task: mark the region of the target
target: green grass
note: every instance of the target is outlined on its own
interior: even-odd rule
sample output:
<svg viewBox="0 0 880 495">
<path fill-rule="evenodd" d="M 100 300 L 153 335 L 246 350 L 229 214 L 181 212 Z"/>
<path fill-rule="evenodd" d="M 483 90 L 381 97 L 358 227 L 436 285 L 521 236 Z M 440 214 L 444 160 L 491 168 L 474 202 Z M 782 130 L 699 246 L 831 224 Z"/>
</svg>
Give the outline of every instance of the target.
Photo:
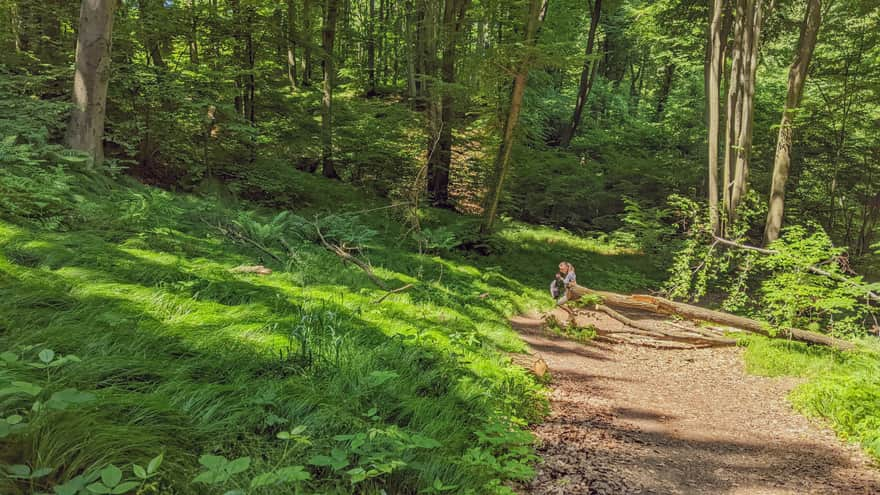
<svg viewBox="0 0 880 495">
<path fill-rule="evenodd" d="M 504 352 L 524 349 L 506 322 L 509 315 L 551 305 L 545 290 L 560 258 L 575 262 L 583 282 L 605 289 L 632 289 L 649 284 L 650 266 L 634 254 L 619 254 L 602 244 L 555 231 L 512 225 L 498 236 L 499 253 L 483 257 L 465 253 L 419 254 L 392 208 L 356 217 L 377 235 L 362 253 L 391 288 L 413 283 L 415 288 L 374 303 L 383 293 L 358 268 L 342 265 L 335 255 L 306 240 L 294 243 L 295 256 L 280 264 L 248 245 L 236 243 L 211 226 L 214 219 L 233 216 L 246 207 L 267 222 L 276 212 L 209 196 L 174 195 L 134 185 L 105 184 L 86 188 L 75 211 L 61 227 L 44 231 L 24 220 L 0 220 L 0 348 L 21 358 L 20 362 L 0 364 L 0 388 L 16 379 L 44 386 L 41 400 L 66 387 L 93 394 L 96 399 L 64 410 L 28 411 L 35 399 L 19 394 L 0 394 L 1 418 L 17 412 L 27 419 L 28 428 L 2 439 L 0 464 L 51 468 L 51 473 L 35 481 L 0 480 L 0 493 L 20 494 L 45 490 L 85 472 L 96 472 L 111 463 L 131 474 L 131 463 L 143 464 L 164 451 L 159 475 L 144 486 L 143 493 L 222 493 L 235 488 L 245 489 L 255 476 L 282 466 L 303 466 L 312 479 L 287 486 L 303 493 L 413 493 L 448 488 L 455 493 L 504 493 L 509 481 L 531 477 L 532 452 L 525 424 L 540 420 L 546 409 L 543 389 L 525 371 L 511 365 Z M 384 205 L 343 185 L 290 171 L 284 179 L 297 183 L 293 197 L 302 216 L 376 208 Z M 251 458 L 248 469 L 217 485 L 194 483 L 201 454 Z M 36 362 L 42 348 L 82 359 L 46 373 L 21 363 Z M 453 225 L 466 230 L 472 221 L 444 212 L 427 211 L 424 226 Z M 233 266 L 264 263 L 275 271 L 269 276 L 230 273 Z M 344 469 L 313 465 L 314 457 L 335 454 L 347 457 Z M 277 439 L 277 433 L 298 427 L 301 442 Z M 279 486 L 247 490 L 251 494 L 278 493 Z"/>
<path fill-rule="evenodd" d="M 752 373 L 767 376 L 797 376 L 807 379 L 792 392 L 790 399 L 796 409 L 809 416 L 826 420 L 840 436 L 850 441 L 857 442 L 874 458 L 880 460 L 880 345 L 873 337 L 864 340 L 860 351 L 845 353 L 822 347 L 810 346 L 796 342 L 769 339 L 755 336 L 746 339 L 747 347 L 745 355 L 747 370 Z"/>
</svg>

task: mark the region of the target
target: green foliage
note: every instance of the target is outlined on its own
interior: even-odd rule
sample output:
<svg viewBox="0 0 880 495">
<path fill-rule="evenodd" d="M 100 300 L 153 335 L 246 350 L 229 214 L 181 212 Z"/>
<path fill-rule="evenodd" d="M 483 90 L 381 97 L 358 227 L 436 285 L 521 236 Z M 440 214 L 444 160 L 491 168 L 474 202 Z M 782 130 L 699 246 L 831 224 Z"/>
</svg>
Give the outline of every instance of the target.
<svg viewBox="0 0 880 495">
<path fill-rule="evenodd" d="M 88 222 L 53 231 L 33 228 L 28 222 L 0 222 L 0 308 L 4 315 L 0 366 L 3 440 L 12 446 L 0 463 L 53 469 L 52 476 L 0 483 L 3 493 L 29 493 L 31 481 L 44 491 L 122 490 L 135 481 L 142 493 L 196 493 L 221 486 L 190 482 L 196 477 L 222 481 L 222 489 L 269 493 L 279 489 L 349 493 L 353 482 L 362 490 L 505 493 L 504 480 L 528 477 L 533 459 L 529 435 L 517 437 L 526 421 L 537 421 L 547 409 L 544 395 L 529 373 L 511 366 L 499 349 L 518 350 L 522 347 L 504 317 L 544 303 L 545 279 L 556 267 L 533 264 L 534 251 L 580 263 L 599 280 L 615 283 L 641 279 L 636 257 L 612 260 L 618 253 L 607 245 L 561 233 L 516 227 L 493 238 L 507 255 L 470 258 L 449 250 L 442 258 L 417 252 L 417 245 L 404 237 L 404 227 L 380 214 L 321 215 L 321 207 L 292 213 L 268 212 L 250 205 L 233 205 L 131 185 L 111 184 L 97 196 L 84 176 L 72 175 L 71 187 L 84 193 L 77 215 L 88 212 Z M 372 303 L 382 294 L 356 267 L 347 267 L 309 236 L 316 221 L 329 241 L 369 250 L 371 260 L 383 277 L 417 285 L 378 304 Z M 287 238 L 297 257 L 289 267 L 266 260 L 276 273 L 266 276 L 230 273 L 232 267 L 252 263 L 265 252 L 247 242 L 236 243 L 214 227 L 214 220 L 226 218 L 225 226 L 266 242 L 265 248 L 284 259 L 288 249 L 279 241 Z M 444 212 L 428 211 L 430 230 L 445 224 L 459 242 L 472 224 L 447 221 Z M 368 203 L 340 185 L 326 201 L 363 210 Z M 199 454 L 225 457 L 225 467 L 196 465 Z M 144 464 L 159 451 L 165 452 L 161 476 Z M 249 456 L 248 470 L 232 474 L 228 463 Z M 100 476 L 111 464 L 123 471 L 119 480 Z"/>
<path fill-rule="evenodd" d="M 749 372 L 770 376 L 790 375 L 804 377 L 808 380 L 793 391 L 790 399 L 796 408 L 809 415 L 827 420 L 841 436 L 851 441 L 858 442 L 876 459 L 880 459 L 880 425 L 876 422 L 880 414 L 880 360 L 876 341 L 862 341 L 867 349 L 852 353 L 844 353 L 821 347 L 812 347 L 802 343 L 781 341 L 752 336 L 747 339 L 746 362 Z"/>
</svg>

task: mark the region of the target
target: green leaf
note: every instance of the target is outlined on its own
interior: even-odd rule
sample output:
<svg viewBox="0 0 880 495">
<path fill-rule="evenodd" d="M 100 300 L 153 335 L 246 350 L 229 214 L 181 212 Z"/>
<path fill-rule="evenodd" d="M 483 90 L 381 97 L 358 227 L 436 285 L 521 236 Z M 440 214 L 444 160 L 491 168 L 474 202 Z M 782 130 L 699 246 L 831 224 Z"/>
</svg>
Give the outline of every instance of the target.
<svg viewBox="0 0 880 495">
<path fill-rule="evenodd" d="M 225 457 L 221 456 L 210 455 L 206 454 L 207 455 L 202 455 L 199 459 L 199 463 L 204 466 L 210 469 L 215 469 L 223 467 L 229 462 Z"/>
<path fill-rule="evenodd" d="M 22 419 L 23 419 L 22 416 L 18 415 L 12 415 L 6 418 L 6 422 L 11 425 L 15 425 L 21 423 Z"/>
<path fill-rule="evenodd" d="M 12 352 L 6 351 L 7 352 L 0 353 L 0 360 L 1 360 L 7 363 L 13 363 L 18 361 L 18 356 Z"/>
<path fill-rule="evenodd" d="M 67 409 L 68 406 L 72 405 L 88 403 L 95 399 L 95 395 L 87 392 L 82 392 L 73 388 L 68 388 L 61 391 L 53 393 L 49 400 L 47 401 L 47 405 L 50 409 L 61 410 Z"/>
<path fill-rule="evenodd" d="M 8 466 L 5 466 L 5 468 L 12 478 L 27 478 L 31 475 L 31 470 L 29 466 L 25 465 L 12 465 Z"/>
<path fill-rule="evenodd" d="M 55 356 L 55 352 L 51 349 L 44 349 L 39 352 L 38 356 L 40 360 L 44 363 L 48 364 L 53 360 Z"/>
<path fill-rule="evenodd" d="M 161 465 L 163 461 L 164 457 L 164 453 L 160 453 L 160 454 L 153 458 L 149 463 L 147 467 L 147 471 L 150 475 L 156 473 L 158 469 Z"/>
<path fill-rule="evenodd" d="M 250 484 L 251 488 L 257 488 L 277 484 L 279 481 L 277 476 L 273 471 L 268 473 L 264 473 L 257 476 L 252 480 Z"/>
<path fill-rule="evenodd" d="M 226 470 L 231 474 L 237 474 L 242 472 L 248 469 L 250 465 L 251 459 L 250 457 L 241 457 L 231 462 L 226 466 Z"/>
<path fill-rule="evenodd" d="M 11 382 L 11 387 L 0 389 L 0 397 L 7 395 L 11 395 L 21 393 L 32 396 L 32 397 L 37 395 L 42 391 L 42 387 L 33 384 L 28 382 L 18 381 Z"/>
<path fill-rule="evenodd" d="M 139 482 L 130 481 L 126 482 L 120 484 L 114 488 L 111 493 L 114 494 L 123 494 L 131 491 L 140 486 Z"/>
<path fill-rule="evenodd" d="M 34 471 L 33 472 L 30 476 L 31 479 L 37 479 L 45 476 L 53 472 L 54 470 L 53 468 L 43 467 L 44 468 L 39 468 Z"/>
<path fill-rule="evenodd" d="M 225 472 L 209 470 L 199 474 L 196 478 L 193 479 L 193 482 L 198 483 L 213 484 L 220 483 L 224 482 L 228 480 L 228 476 Z"/>
<path fill-rule="evenodd" d="M 135 464 L 133 466 L 133 471 L 135 475 L 136 476 L 140 479 L 144 480 L 148 478 L 148 474 L 142 466 Z"/>
<path fill-rule="evenodd" d="M 411 436 L 411 441 L 414 446 L 419 448 L 430 449 L 441 447 L 442 445 L 441 443 L 431 438 L 416 434 Z"/>
<path fill-rule="evenodd" d="M 87 489 L 91 492 L 97 494 L 107 494 L 111 493 L 111 489 L 106 486 L 100 482 L 98 482 L 88 485 Z"/>
<path fill-rule="evenodd" d="M 121 480 L 123 472 L 119 468 L 112 464 L 108 465 L 108 466 L 101 470 L 101 479 L 104 485 L 108 487 L 112 488 L 119 484 Z"/>
<path fill-rule="evenodd" d="M 294 482 L 303 481 L 311 479 L 311 474 L 307 471 L 306 471 L 304 466 L 299 465 L 295 466 L 291 466 L 282 468 L 277 471 L 277 475 L 280 480 L 284 482 Z"/>
<path fill-rule="evenodd" d="M 367 477 L 367 472 L 363 468 L 357 467 L 346 472 L 351 477 L 351 483 L 355 484 L 365 480 Z"/>
</svg>

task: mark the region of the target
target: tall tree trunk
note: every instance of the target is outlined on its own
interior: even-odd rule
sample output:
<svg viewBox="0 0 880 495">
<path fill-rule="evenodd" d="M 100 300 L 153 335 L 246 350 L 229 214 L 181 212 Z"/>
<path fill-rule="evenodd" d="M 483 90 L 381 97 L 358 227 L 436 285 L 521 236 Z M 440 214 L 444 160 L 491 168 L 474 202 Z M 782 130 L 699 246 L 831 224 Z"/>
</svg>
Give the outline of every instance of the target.
<svg viewBox="0 0 880 495">
<path fill-rule="evenodd" d="M 367 97 L 371 97 L 377 95 L 376 68 L 376 38 L 375 15 L 375 0 L 368 0 L 369 13 L 367 23 L 367 28 L 369 31 L 367 35 L 368 81 Z"/>
<path fill-rule="evenodd" d="M 311 6 L 311 0 L 303 0 L 303 28 L 301 36 L 301 40 L 303 44 L 303 58 L 302 85 L 308 88 L 311 84 L 311 77 L 313 69 L 312 54 L 312 44 L 313 42 L 311 26 L 311 15 L 312 11 Z"/>
<path fill-rule="evenodd" d="M 575 107 L 570 125 L 565 128 L 560 139 L 560 146 L 565 147 L 569 146 L 581 121 L 583 109 L 589 96 L 595 78 L 596 70 L 598 65 L 593 54 L 595 39 L 601 13 L 601 0 L 595 0 L 591 7 L 591 17 L 583 68 L 581 74 L 580 83 Z"/>
<path fill-rule="evenodd" d="M 751 153 L 754 100 L 756 77 L 764 7 L 764 0 L 746 0 L 747 8 L 743 41 L 744 46 L 742 71 L 740 73 L 741 86 L 743 90 L 741 116 L 737 142 L 736 157 L 729 215 L 731 225 L 736 219 L 736 212 L 740 202 L 747 192 Z M 773 4 L 771 0 L 771 9 Z"/>
<path fill-rule="evenodd" d="M 335 32 L 339 6 L 339 0 L 325 0 L 325 13 L 322 32 L 323 64 L 323 88 L 322 111 L 322 174 L 328 178 L 339 178 L 333 161 L 332 144 L 332 106 L 333 86 L 335 78 L 334 51 Z"/>
<path fill-rule="evenodd" d="M 718 167 L 719 137 L 720 75 L 722 68 L 722 43 L 722 15 L 723 11 L 722 6 L 723 0 L 713 0 L 710 21 L 706 88 L 708 113 L 708 193 L 710 222 L 713 233 L 720 235 L 720 229 L 718 209 Z"/>
<path fill-rule="evenodd" d="M 297 88 L 297 71 L 296 48 L 297 33 L 296 32 L 296 17 L 295 0 L 287 0 L 287 21 L 285 37 L 286 42 L 288 73 L 288 77 L 291 87 L 291 92 L 296 92 Z"/>
<path fill-rule="evenodd" d="M 728 88 L 726 108 L 725 140 L 722 189 L 722 201 L 724 213 L 722 233 L 725 233 L 731 213 L 731 196 L 733 181 L 732 169 L 735 158 L 737 131 L 740 125 L 742 101 L 742 91 L 740 74 L 743 69 L 743 32 L 745 28 L 744 18 L 746 14 L 746 0 L 736 0 L 734 19 L 734 38 L 731 50 L 731 68 L 728 80 Z"/>
<path fill-rule="evenodd" d="M 406 26 L 405 30 L 406 40 L 406 44 L 405 48 L 407 59 L 407 79 L 408 97 L 414 103 L 418 92 L 418 87 L 416 81 L 415 46 L 416 17 L 415 6 L 413 0 L 406 0 L 405 7 Z"/>
<path fill-rule="evenodd" d="M 788 90 L 778 135 L 771 187 L 768 215 L 764 235 L 764 243 L 769 244 L 779 237 L 783 219 L 785 192 L 791 161 L 791 149 L 793 137 L 793 115 L 800 103 L 809 65 L 816 42 L 821 20 L 821 0 L 808 0 L 805 16 L 801 29 L 794 60 L 790 68 L 788 80 Z"/>
<path fill-rule="evenodd" d="M 196 5 L 196 0 L 189 0 L 189 19 L 188 48 L 188 53 L 191 64 L 198 65 L 200 61 L 198 43 L 198 23 L 199 19 L 197 14 Z"/>
<path fill-rule="evenodd" d="M 671 91 L 676 69 L 676 63 L 671 61 L 664 66 L 664 76 L 659 91 L 655 113 L 656 120 L 661 120 Z"/>
<path fill-rule="evenodd" d="M 165 8 L 162 4 L 157 5 L 157 0 L 139 0 L 138 5 L 140 13 L 141 32 L 143 36 L 143 42 L 147 51 L 149 58 L 154 66 L 163 68 L 167 67 L 164 61 L 161 49 L 161 38 L 157 35 L 158 31 L 158 27 L 162 24 L 162 20 L 158 19 L 159 12 L 157 10 Z"/>
<path fill-rule="evenodd" d="M 429 157 L 427 173 L 427 183 L 429 199 L 434 206 L 448 209 L 452 206 L 449 200 L 449 184 L 452 150 L 452 132 L 455 113 L 454 107 L 455 99 L 453 95 L 455 80 L 456 46 L 470 0 L 445 0 L 443 19 L 444 33 L 444 44 L 441 65 L 441 78 L 443 82 L 440 117 L 439 134 L 436 143 L 436 149 L 432 149 L 435 143 L 429 143 Z"/>
<path fill-rule="evenodd" d="M 110 70 L 113 18 L 117 0 L 83 0 L 81 6 L 75 62 L 75 72 L 73 92 L 73 108 L 67 134 L 67 141 L 70 147 L 87 152 L 97 166 L 103 161 L 103 140 L 106 100 Z"/>
<path fill-rule="evenodd" d="M 548 0 L 529 0 L 530 7 L 525 32 L 524 46 L 525 52 L 514 77 L 511 101 L 504 127 L 502 138 L 496 158 L 494 169 L 494 177 L 495 181 L 488 194 L 481 231 L 485 233 L 491 232 L 494 227 L 505 178 L 508 172 L 514 134 L 517 126 L 527 82 L 529 70 L 532 61 L 530 51 L 536 43 L 538 29 L 543 21 L 546 12 Z"/>
</svg>

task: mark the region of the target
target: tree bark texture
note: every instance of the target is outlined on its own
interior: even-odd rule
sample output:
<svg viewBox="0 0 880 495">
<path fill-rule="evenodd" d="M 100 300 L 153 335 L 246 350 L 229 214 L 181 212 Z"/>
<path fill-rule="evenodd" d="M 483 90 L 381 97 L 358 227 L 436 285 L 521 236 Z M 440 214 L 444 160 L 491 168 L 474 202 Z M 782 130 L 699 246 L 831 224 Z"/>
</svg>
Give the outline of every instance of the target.
<svg viewBox="0 0 880 495">
<path fill-rule="evenodd" d="M 73 108 L 67 135 L 69 147 L 87 152 L 98 166 L 103 160 L 103 139 L 107 92 L 110 73 L 110 61 L 113 20 L 116 4 L 116 0 L 82 0 L 75 60 L 75 70 L 73 94 Z"/>
<path fill-rule="evenodd" d="M 328 178 L 339 178 L 333 161 L 332 142 L 332 106 L 333 86 L 335 78 L 335 70 L 333 54 L 336 24 L 339 6 L 339 0 L 325 0 L 325 14 L 322 32 L 323 64 L 323 87 L 322 110 L 322 174 Z"/>
<path fill-rule="evenodd" d="M 805 16 L 801 29 L 795 57 L 789 71 L 787 95 L 778 134 L 771 186 L 768 215 L 764 235 L 765 246 L 779 238 L 782 225 L 784 210 L 785 190 L 791 164 L 791 150 L 793 138 L 793 125 L 794 113 L 801 102 L 809 65 L 816 42 L 821 21 L 821 0 L 808 0 Z"/>
<path fill-rule="evenodd" d="M 505 123 L 500 146 L 495 160 L 494 173 L 494 182 L 487 198 L 484 219 L 481 230 L 484 234 L 493 231 L 505 179 L 508 172 L 514 134 L 517 126 L 526 86 L 531 59 L 531 54 L 527 53 L 516 72 L 514 79 L 510 105 Z M 535 45 L 537 32 L 546 12 L 548 0 L 530 0 L 530 7 L 526 27 L 524 44 L 527 51 Z"/>
<path fill-rule="evenodd" d="M 581 74 L 579 88 L 576 103 L 571 122 L 563 131 L 560 141 L 560 146 L 567 147 L 573 138 L 581 121 L 583 110 L 590 93 L 595 77 L 597 65 L 594 55 L 594 49 L 595 39 L 601 13 L 601 0 L 595 0 L 591 12 L 591 17 L 583 68 Z"/>
</svg>

